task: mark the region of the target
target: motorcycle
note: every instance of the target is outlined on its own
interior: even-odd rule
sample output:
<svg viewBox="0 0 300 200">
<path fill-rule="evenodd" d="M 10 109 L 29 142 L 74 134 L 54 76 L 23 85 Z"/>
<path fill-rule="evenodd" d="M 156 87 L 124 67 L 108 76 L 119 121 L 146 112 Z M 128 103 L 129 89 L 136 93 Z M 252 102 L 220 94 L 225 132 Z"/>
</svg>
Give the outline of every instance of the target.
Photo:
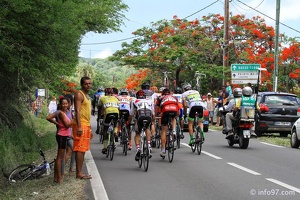
<svg viewBox="0 0 300 200">
<path fill-rule="evenodd" d="M 234 121 L 233 121 L 232 125 L 233 137 L 231 137 L 227 139 L 228 143 L 229 146 L 233 146 L 235 144 L 239 144 L 240 149 L 247 149 L 249 144 L 249 140 L 251 136 L 251 130 L 254 125 L 255 108 L 243 106 L 233 115 L 238 119 Z M 225 120 L 225 115 L 229 112 L 224 110 L 226 109 L 221 107 L 219 110 L 222 114 L 224 117 L 224 122 Z M 223 134 L 227 134 L 226 126 L 225 124 L 225 128 L 223 130 Z"/>
</svg>

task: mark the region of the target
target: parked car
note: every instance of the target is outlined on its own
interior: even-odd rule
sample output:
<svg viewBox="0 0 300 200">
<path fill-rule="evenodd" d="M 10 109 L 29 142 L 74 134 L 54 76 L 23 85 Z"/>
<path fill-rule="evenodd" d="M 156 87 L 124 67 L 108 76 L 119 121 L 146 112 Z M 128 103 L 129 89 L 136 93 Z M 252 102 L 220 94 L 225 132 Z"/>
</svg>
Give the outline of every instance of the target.
<svg viewBox="0 0 300 200">
<path fill-rule="evenodd" d="M 263 133 L 279 133 L 281 137 L 285 137 L 291 133 L 291 129 L 295 122 L 300 116 L 300 101 L 295 94 L 288 93 L 274 92 L 259 92 L 257 98 L 257 102 L 259 106 L 256 117 L 255 126 L 255 132 L 258 137 L 262 136 Z"/>
<path fill-rule="evenodd" d="M 291 131 L 291 135 L 290 142 L 292 148 L 298 148 L 300 145 L 300 117 L 294 124 L 292 127 Z"/>
</svg>

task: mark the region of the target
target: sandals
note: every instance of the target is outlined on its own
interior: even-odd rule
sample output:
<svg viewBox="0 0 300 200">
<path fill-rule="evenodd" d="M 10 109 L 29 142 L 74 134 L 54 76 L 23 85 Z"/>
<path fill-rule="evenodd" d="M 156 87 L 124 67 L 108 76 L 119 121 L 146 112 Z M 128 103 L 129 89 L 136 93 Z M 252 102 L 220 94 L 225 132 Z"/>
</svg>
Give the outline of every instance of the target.
<svg viewBox="0 0 300 200">
<path fill-rule="evenodd" d="M 80 177 L 75 177 L 78 179 L 92 179 L 91 175 L 88 175 L 84 174 Z"/>
</svg>

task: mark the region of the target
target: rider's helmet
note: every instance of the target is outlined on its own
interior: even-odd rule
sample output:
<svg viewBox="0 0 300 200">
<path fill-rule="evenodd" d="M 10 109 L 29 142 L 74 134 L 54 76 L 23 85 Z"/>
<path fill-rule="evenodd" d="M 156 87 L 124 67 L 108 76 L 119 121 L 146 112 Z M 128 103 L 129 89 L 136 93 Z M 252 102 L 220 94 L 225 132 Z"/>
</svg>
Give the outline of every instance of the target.
<svg viewBox="0 0 300 200">
<path fill-rule="evenodd" d="M 159 90 L 160 93 L 162 93 L 165 88 L 166 87 L 160 87 Z"/>
<path fill-rule="evenodd" d="M 252 94 L 252 88 L 248 86 L 244 87 L 242 90 L 242 95 L 244 96 L 248 96 L 249 98 Z"/>
<path fill-rule="evenodd" d="M 242 96 L 242 89 L 240 88 L 235 88 L 233 92 L 233 94 L 234 98 L 238 98 Z"/>
<path fill-rule="evenodd" d="M 141 87 L 143 91 L 144 90 L 149 90 L 150 89 L 150 85 L 149 82 L 144 82 Z"/>
<path fill-rule="evenodd" d="M 183 86 L 183 89 L 186 91 L 191 89 L 191 85 L 189 83 L 185 83 Z"/>
<path fill-rule="evenodd" d="M 118 89 L 116 88 L 112 88 L 113 92 L 113 94 L 119 95 L 118 94 Z"/>
<path fill-rule="evenodd" d="M 104 93 L 105 91 L 105 95 L 109 95 L 114 93 L 113 92 L 112 88 L 105 88 Z"/>
<path fill-rule="evenodd" d="M 180 87 L 176 87 L 175 91 L 173 92 L 176 94 L 182 94 L 182 89 Z"/>
<path fill-rule="evenodd" d="M 120 95 L 128 95 L 128 89 L 127 88 L 124 88 L 120 89 Z"/>
<path fill-rule="evenodd" d="M 103 87 L 99 86 L 97 91 L 99 92 L 103 92 Z"/>
<path fill-rule="evenodd" d="M 170 95 L 170 90 L 167 88 L 166 88 L 162 91 L 162 95 Z"/>
<path fill-rule="evenodd" d="M 143 90 L 139 90 L 136 94 L 136 98 L 139 99 L 145 99 L 145 92 Z"/>
</svg>

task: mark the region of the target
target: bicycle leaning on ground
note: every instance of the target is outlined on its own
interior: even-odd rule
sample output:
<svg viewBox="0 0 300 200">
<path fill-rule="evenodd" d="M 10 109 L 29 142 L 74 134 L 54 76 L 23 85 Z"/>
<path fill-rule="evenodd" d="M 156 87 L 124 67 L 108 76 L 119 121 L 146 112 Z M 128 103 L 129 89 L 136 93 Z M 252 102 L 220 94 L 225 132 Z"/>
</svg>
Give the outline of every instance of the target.
<svg viewBox="0 0 300 200">
<path fill-rule="evenodd" d="M 10 184 L 14 184 L 22 182 L 29 179 L 30 180 L 32 180 L 40 177 L 44 174 L 50 175 L 51 168 L 55 161 L 55 159 L 51 162 L 50 163 L 47 161 L 43 152 L 41 148 L 39 152 L 43 159 L 43 162 L 39 164 L 36 165 L 35 163 L 29 164 L 25 164 L 21 165 L 16 168 L 9 174 L 8 181 Z"/>
</svg>

